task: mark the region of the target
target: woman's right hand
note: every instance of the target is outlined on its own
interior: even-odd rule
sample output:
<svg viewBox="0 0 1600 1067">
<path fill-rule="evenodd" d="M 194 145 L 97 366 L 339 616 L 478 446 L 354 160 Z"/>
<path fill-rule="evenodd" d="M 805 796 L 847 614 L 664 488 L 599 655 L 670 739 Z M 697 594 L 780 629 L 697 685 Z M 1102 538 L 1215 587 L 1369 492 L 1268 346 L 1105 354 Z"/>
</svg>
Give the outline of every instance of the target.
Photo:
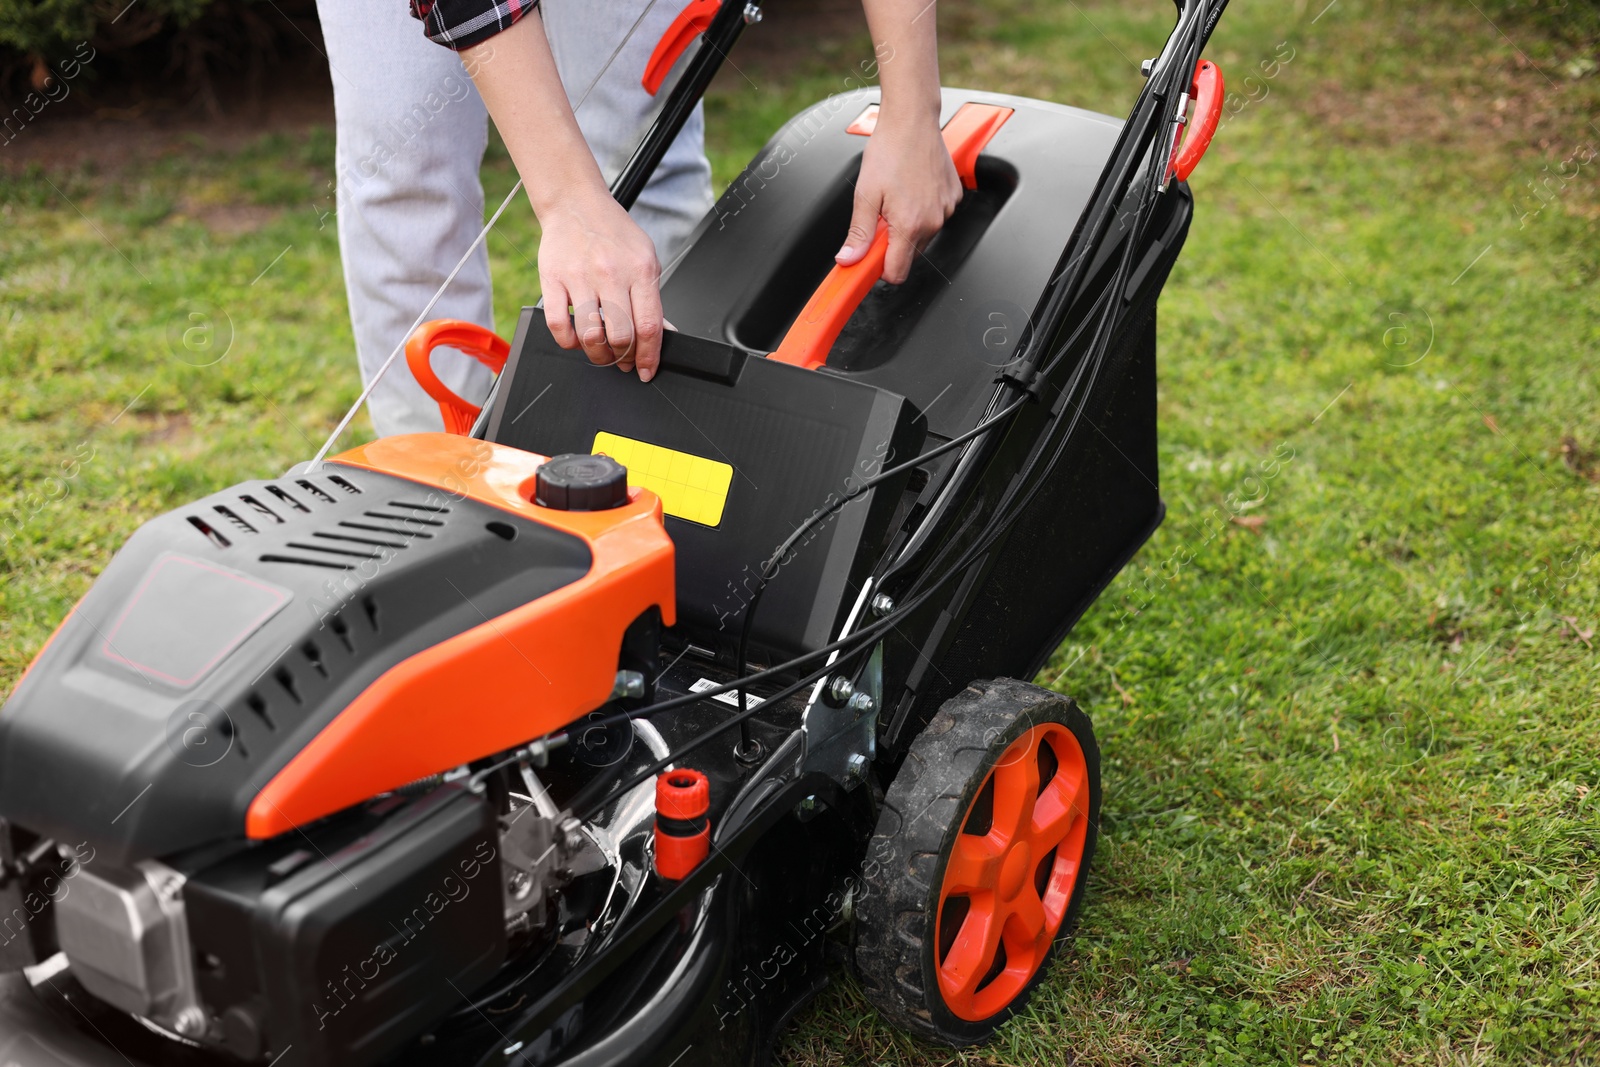
<svg viewBox="0 0 1600 1067">
<path fill-rule="evenodd" d="M 586 195 L 566 197 L 538 212 L 543 231 L 539 249 L 538 266 L 547 324 L 558 344 L 567 349 L 581 347 L 592 363 L 616 366 L 625 371 L 637 370 L 642 381 L 650 381 L 659 366 L 663 317 L 659 286 L 661 270 L 652 241 L 603 187 Z"/>
</svg>

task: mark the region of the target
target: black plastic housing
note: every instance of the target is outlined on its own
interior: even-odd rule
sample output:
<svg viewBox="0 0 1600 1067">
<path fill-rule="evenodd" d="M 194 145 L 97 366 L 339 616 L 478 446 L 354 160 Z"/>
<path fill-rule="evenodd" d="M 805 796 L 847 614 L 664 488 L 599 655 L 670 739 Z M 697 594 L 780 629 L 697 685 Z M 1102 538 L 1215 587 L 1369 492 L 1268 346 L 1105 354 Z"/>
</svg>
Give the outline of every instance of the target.
<svg viewBox="0 0 1600 1067">
<path fill-rule="evenodd" d="M 488 432 L 489 440 L 545 455 L 592 451 L 597 432 L 607 432 L 729 464 L 735 469 L 720 522 L 714 527 L 668 515 L 664 523 L 676 546 L 679 626 L 697 642 L 712 647 L 733 641 L 764 562 L 817 509 L 860 489 L 863 481 L 918 450 L 923 434 L 922 420 L 904 398 L 880 388 L 755 357 L 729 345 L 674 332 L 664 337 L 661 370 L 650 383 L 589 362 L 581 352 L 562 351 L 547 331 L 542 312 L 524 309 Z M 809 651 L 828 643 L 880 552 L 889 518 L 909 472 L 848 502 L 791 556 L 765 591 L 752 635 L 756 645 L 783 655 Z"/>
<path fill-rule="evenodd" d="M 269 850 L 253 850 L 191 877 L 183 891 L 202 998 L 218 1017 L 234 1016 L 236 1026 L 253 1025 L 262 1036 L 258 1056 L 268 1059 L 292 1047 L 296 1061 L 314 1067 L 354 1067 L 377 1062 L 453 1009 L 495 973 L 506 953 L 497 823 L 487 803 L 469 791 L 450 784 L 412 802 L 397 797 L 320 840 L 300 839 Z"/>
</svg>

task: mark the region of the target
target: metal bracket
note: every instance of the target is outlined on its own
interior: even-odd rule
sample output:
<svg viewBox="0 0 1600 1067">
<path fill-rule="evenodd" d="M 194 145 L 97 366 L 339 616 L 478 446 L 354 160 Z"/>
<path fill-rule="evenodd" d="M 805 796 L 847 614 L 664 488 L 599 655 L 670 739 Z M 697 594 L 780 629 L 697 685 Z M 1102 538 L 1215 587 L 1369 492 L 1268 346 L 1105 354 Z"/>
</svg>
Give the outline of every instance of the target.
<svg viewBox="0 0 1600 1067">
<path fill-rule="evenodd" d="M 883 647 L 881 641 L 874 649 L 860 676 L 853 681 L 837 676 L 825 676 L 814 687 L 803 718 L 801 730 L 803 742 L 802 772 L 821 771 L 837 781 L 852 785 L 864 778 L 866 765 L 876 756 L 877 724 L 883 701 L 882 683 Z M 850 633 L 872 599 L 870 582 L 858 598 L 841 632 L 842 636 Z M 837 651 L 829 663 L 837 661 Z"/>
</svg>

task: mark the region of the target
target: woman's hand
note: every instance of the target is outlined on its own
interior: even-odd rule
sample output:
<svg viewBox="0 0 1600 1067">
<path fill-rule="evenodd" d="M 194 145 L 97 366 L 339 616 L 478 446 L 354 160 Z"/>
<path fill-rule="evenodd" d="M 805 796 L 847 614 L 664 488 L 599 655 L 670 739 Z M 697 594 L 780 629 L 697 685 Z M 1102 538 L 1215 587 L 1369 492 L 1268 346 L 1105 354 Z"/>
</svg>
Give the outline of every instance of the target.
<svg viewBox="0 0 1600 1067">
<path fill-rule="evenodd" d="M 652 241 L 602 186 L 596 195 L 566 199 L 539 212 L 543 233 L 537 258 L 547 325 L 562 348 L 581 347 L 592 363 L 617 366 L 624 371 L 637 370 L 642 381 L 650 381 L 659 366 L 663 315 L 659 289 L 660 267 Z"/>
<path fill-rule="evenodd" d="M 572 112 L 537 10 L 503 32 L 462 54 L 526 185 L 529 200 L 543 228 L 538 263 L 547 323 L 555 339 L 565 348 L 582 347 L 591 362 L 638 371 L 642 380 L 651 380 L 659 365 L 663 316 L 659 290 L 660 267 L 652 242 L 612 197 Z"/>
<path fill-rule="evenodd" d="M 868 142 L 854 194 L 852 219 L 845 243 L 835 258 L 840 265 L 852 265 L 863 257 L 875 235 L 880 215 L 888 225 L 889 246 L 882 278 L 894 285 L 906 281 L 915 255 L 924 249 L 962 200 L 962 186 L 939 128 L 936 110 L 897 122 L 885 112 Z"/>
<path fill-rule="evenodd" d="M 846 267 L 862 260 L 874 238 L 880 215 L 888 225 L 889 243 L 882 277 L 892 285 L 906 281 L 914 258 L 948 219 L 962 198 L 962 186 L 940 132 L 941 95 L 936 42 L 936 3 L 929 0 L 862 0 L 872 36 L 881 90 L 881 107 L 875 131 L 869 139 L 855 191 L 851 226 L 836 261 Z"/>
</svg>

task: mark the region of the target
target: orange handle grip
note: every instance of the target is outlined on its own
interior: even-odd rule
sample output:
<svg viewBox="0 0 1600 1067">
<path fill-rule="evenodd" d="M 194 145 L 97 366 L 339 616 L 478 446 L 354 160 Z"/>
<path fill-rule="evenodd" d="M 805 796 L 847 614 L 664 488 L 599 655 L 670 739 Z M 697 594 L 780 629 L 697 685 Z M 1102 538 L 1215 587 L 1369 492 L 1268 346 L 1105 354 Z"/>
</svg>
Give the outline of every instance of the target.
<svg viewBox="0 0 1600 1067">
<path fill-rule="evenodd" d="M 652 96 L 657 94 L 666 78 L 686 49 L 707 30 L 721 6 L 719 0 L 692 0 L 675 19 L 657 44 L 646 65 L 641 84 Z"/>
<path fill-rule="evenodd" d="M 1194 106 L 1194 115 L 1183 133 L 1172 158 L 1172 172 L 1180 180 L 1187 180 L 1199 163 L 1209 146 L 1218 126 L 1224 101 L 1224 83 L 1221 69 L 1208 60 L 1201 60 L 1197 65 L 1189 92 Z"/>
<path fill-rule="evenodd" d="M 882 275 L 889 243 L 888 225 L 880 217 L 876 234 L 865 256 L 853 266 L 835 265 L 805 305 L 775 352 L 768 358 L 813 370 L 824 365 L 831 348 L 862 300 Z M 965 189 L 976 188 L 976 164 L 979 156 L 1000 127 L 1013 115 L 1013 109 L 986 104 L 965 103 L 943 128 L 943 139 Z"/>
<path fill-rule="evenodd" d="M 510 344 L 488 328 L 460 320 L 443 319 L 430 321 L 418 327 L 407 341 L 405 350 L 408 365 L 415 379 L 439 405 L 446 432 L 463 436 L 469 433 L 481 410 L 479 406 L 468 403 L 441 382 L 431 367 L 431 354 L 437 346 L 453 347 L 484 364 L 497 374 L 502 370 L 510 354 Z"/>
</svg>

